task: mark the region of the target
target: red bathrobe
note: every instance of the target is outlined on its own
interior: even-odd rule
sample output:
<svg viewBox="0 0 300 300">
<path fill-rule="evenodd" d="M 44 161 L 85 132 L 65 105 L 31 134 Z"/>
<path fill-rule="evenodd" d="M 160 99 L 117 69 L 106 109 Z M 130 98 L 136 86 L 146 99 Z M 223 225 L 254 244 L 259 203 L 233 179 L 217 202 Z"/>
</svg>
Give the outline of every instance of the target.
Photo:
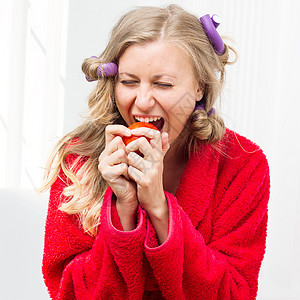
<svg viewBox="0 0 300 300">
<path fill-rule="evenodd" d="M 265 250 L 267 222 L 267 208 L 270 188 L 268 162 L 260 148 L 247 139 L 227 129 L 225 137 L 218 144 L 219 150 L 214 149 L 211 145 L 201 144 L 197 152 L 192 153 L 184 171 L 175 195 L 165 192 L 169 209 L 169 228 L 167 240 L 159 247 L 154 228 L 143 209 L 139 208 L 136 229 L 128 232 L 123 231 L 116 209 L 112 191 L 109 187 L 105 194 L 101 211 L 101 223 L 98 235 L 94 238 L 85 233 L 80 227 L 76 217 L 57 210 L 64 198 L 61 194 L 66 184 L 65 175 L 61 172 L 51 189 L 48 213 L 46 224 L 43 270 L 45 282 L 53 299 L 208 299 L 255 299 L 257 292 L 259 271 Z M 76 155 L 69 155 L 68 159 L 71 164 Z"/>
</svg>

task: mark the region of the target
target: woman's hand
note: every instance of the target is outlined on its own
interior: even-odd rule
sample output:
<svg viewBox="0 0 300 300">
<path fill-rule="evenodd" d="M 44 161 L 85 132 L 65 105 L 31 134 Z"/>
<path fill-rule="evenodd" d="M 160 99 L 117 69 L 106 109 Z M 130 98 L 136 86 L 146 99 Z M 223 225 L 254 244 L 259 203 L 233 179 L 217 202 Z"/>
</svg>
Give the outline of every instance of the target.
<svg viewBox="0 0 300 300">
<path fill-rule="evenodd" d="M 117 199 L 116 206 L 124 231 L 135 229 L 135 223 L 136 211 L 138 206 L 136 184 L 129 178 L 128 171 L 128 159 L 125 146 L 122 139 L 122 136 L 129 136 L 131 135 L 130 131 L 125 126 L 119 125 L 108 125 L 105 132 L 106 142 L 104 151 L 100 155 L 98 168 L 103 177 L 112 189 Z"/>
<path fill-rule="evenodd" d="M 141 207 L 146 211 L 150 219 L 156 230 L 160 242 L 162 243 L 167 236 L 168 224 L 168 208 L 163 187 L 163 160 L 165 155 L 170 147 L 167 133 L 161 133 L 155 130 L 147 128 L 139 128 L 131 130 L 131 134 L 142 137 L 137 140 L 130 143 L 125 147 L 128 153 L 128 175 L 137 183 L 137 197 Z M 139 150 L 144 156 L 142 157 L 133 151 Z M 147 140 L 146 137 L 150 139 L 150 144 Z"/>
</svg>

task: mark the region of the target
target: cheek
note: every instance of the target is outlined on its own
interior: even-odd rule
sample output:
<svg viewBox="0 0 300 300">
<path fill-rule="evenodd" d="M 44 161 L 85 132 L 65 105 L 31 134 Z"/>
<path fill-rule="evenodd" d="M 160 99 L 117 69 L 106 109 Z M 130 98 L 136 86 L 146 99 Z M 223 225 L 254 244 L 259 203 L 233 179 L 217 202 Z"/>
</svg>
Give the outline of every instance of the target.
<svg viewBox="0 0 300 300">
<path fill-rule="evenodd" d="M 118 87 L 118 85 L 115 89 L 115 98 L 117 106 L 120 112 L 122 113 L 122 111 L 126 110 L 130 105 L 130 95 L 128 95 L 128 92 L 121 87 Z"/>
<path fill-rule="evenodd" d="M 186 121 L 194 110 L 195 106 L 196 103 L 195 98 L 191 93 L 182 91 L 180 92 L 170 96 L 166 102 L 165 103 L 165 107 L 168 112 L 169 118 L 171 118 L 176 124 L 180 124 L 185 125 Z"/>
<path fill-rule="evenodd" d="M 168 116 L 170 124 L 169 125 L 171 135 L 174 139 L 175 138 L 182 132 L 186 125 L 186 123 L 192 113 L 194 109 L 195 103 L 195 101 L 185 101 L 184 102 L 182 98 L 173 103 L 172 104 L 172 105 L 168 111 Z"/>
</svg>

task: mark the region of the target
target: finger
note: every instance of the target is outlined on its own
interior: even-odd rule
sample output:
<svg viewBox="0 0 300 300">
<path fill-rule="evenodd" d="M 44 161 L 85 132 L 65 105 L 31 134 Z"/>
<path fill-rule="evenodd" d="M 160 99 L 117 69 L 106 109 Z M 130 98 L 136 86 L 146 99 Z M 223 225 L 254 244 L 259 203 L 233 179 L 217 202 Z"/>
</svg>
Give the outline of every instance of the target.
<svg viewBox="0 0 300 300">
<path fill-rule="evenodd" d="M 150 140 L 150 143 L 152 147 L 153 148 L 159 151 L 160 154 L 162 151 L 162 138 L 160 132 L 158 132 L 154 135 L 153 139 Z"/>
<path fill-rule="evenodd" d="M 108 156 L 100 155 L 99 160 L 98 168 L 101 173 L 106 172 L 104 171 L 115 165 L 122 164 L 120 163 L 125 163 L 127 166 L 128 161 L 127 154 L 126 154 L 124 149 L 120 149 Z"/>
<path fill-rule="evenodd" d="M 128 153 L 133 152 L 138 150 L 139 151 L 145 156 L 146 154 L 152 151 L 152 148 L 148 141 L 145 137 L 141 137 L 129 143 L 126 147 L 126 152 Z"/>
<path fill-rule="evenodd" d="M 125 152 L 125 145 L 122 139 L 123 138 L 119 136 L 115 136 L 113 140 L 105 147 L 107 148 L 106 151 L 107 155 L 110 155 L 118 150 L 123 149 Z"/>
<path fill-rule="evenodd" d="M 170 147 L 168 136 L 168 133 L 166 132 L 164 132 L 160 135 L 155 137 L 154 139 L 150 140 L 150 143 L 154 149 L 158 151 L 157 153 L 158 153 L 162 156 L 164 156 L 166 154 Z"/>
<path fill-rule="evenodd" d="M 157 130 L 152 129 L 150 128 L 144 127 L 140 127 L 131 130 L 131 133 L 136 136 L 144 136 L 150 138 L 148 139 L 153 139 L 156 135 L 160 135 L 160 132 Z"/>
<path fill-rule="evenodd" d="M 103 178 L 107 181 L 110 182 L 112 182 L 116 180 L 122 175 L 127 174 L 128 170 L 128 165 L 125 163 L 120 163 L 122 164 L 115 165 L 108 167 L 104 168 L 101 173 Z"/>
<path fill-rule="evenodd" d="M 106 162 L 106 164 L 111 166 L 116 165 L 122 163 L 128 163 L 128 158 L 126 153 L 124 149 L 119 149 L 117 150 L 108 156 L 106 158 L 105 164 Z"/>
<path fill-rule="evenodd" d="M 128 166 L 126 163 L 126 170 L 121 174 L 128 180 L 130 180 L 130 177 L 128 173 Z"/>
<path fill-rule="evenodd" d="M 130 166 L 129 165 L 128 170 L 129 177 L 137 183 L 140 182 L 141 177 L 142 179 L 143 173 L 141 171 L 132 166 Z"/>
<path fill-rule="evenodd" d="M 152 147 L 152 148 L 157 150 L 156 156 L 160 154 L 162 154 L 162 148 L 161 135 L 160 131 L 149 128 L 144 127 L 140 127 L 132 130 L 131 131 L 133 135 L 139 136 L 141 135 L 149 139 L 149 142 Z M 147 154 L 149 155 L 153 155 L 153 153 L 149 152 L 145 153 L 141 150 L 140 150 L 146 157 Z M 146 148 L 145 151 L 147 150 Z"/>
<path fill-rule="evenodd" d="M 133 167 L 141 171 L 144 171 L 145 167 L 144 169 L 145 163 L 146 163 L 142 157 L 134 152 L 130 152 L 128 156 L 128 165 Z"/>
<path fill-rule="evenodd" d="M 170 147 L 168 134 L 167 132 L 163 132 L 161 136 L 162 144 L 162 151 L 164 155 L 166 154 Z"/>
<path fill-rule="evenodd" d="M 113 124 L 115 125 L 107 125 L 105 131 L 106 145 L 107 145 L 117 136 L 131 136 L 131 131 L 126 127 L 122 125 L 117 125 Z"/>
<path fill-rule="evenodd" d="M 128 157 L 124 149 L 120 149 L 110 155 L 107 159 L 106 163 L 110 165 L 110 166 L 121 165 L 125 164 L 125 171 L 120 175 L 124 175 L 124 177 L 128 180 L 130 179 L 128 173 Z"/>
</svg>

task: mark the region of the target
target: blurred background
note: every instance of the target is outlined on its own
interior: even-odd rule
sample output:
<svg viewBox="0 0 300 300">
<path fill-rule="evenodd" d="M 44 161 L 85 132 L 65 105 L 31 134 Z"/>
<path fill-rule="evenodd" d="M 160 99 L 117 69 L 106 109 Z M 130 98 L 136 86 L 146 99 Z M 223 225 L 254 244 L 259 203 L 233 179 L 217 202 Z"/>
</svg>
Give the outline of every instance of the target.
<svg viewBox="0 0 300 300">
<path fill-rule="evenodd" d="M 48 195 L 38 196 L 33 190 L 41 184 L 45 163 L 51 149 L 60 137 L 80 124 L 87 109 L 87 98 L 96 83 L 88 83 L 81 72 L 81 64 L 85 58 L 100 54 L 105 47 L 112 27 L 123 13 L 136 6 L 152 5 L 161 6 L 176 3 L 199 17 L 207 13 L 220 15 L 222 22 L 217 31 L 233 40 L 229 42 L 238 52 L 239 58 L 236 64 L 227 67 L 227 81 L 219 106 L 227 126 L 257 143 L 264 151 L 270 164 L 271 180 L 271 196 L 269 206 L 269 221 L 266 253 L 259 279 L 259 290 L 257 299 L 300 299 L 300 171 L 299 114 L 300 110 L 299 39 L 300 27 L 299 23 L 300 3 L 296 0 L 205 0 L 180 1 L 112 0 L 108 2 L 97 0 L 0 0 L 1 55 L 0 90 L 0 199 L 1 203 L 0 216 L 0 299 L 49 299 L 43 283 L 40 269 L 43 243 L 44 222 L 46 213 Z"/>
</svg>

